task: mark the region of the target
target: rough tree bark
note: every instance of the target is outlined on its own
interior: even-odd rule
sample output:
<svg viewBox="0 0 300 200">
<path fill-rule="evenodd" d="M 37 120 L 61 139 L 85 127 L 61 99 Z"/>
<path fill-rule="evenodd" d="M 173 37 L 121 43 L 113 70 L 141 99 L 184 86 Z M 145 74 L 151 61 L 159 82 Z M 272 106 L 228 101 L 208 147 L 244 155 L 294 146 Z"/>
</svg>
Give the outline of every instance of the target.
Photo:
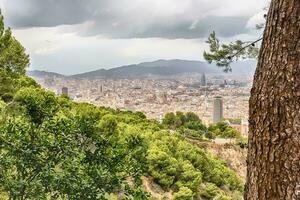
<svg viewBox="0 0 300 200">
<path fill-rule="evenodd" d="M 247 184 L 245 190 L 245 200 L 296 200 L 300 199 L 300 0 L 272 0 L 269 11 L 257 68 L 254 78 L 254 83 L 251 92 L 249 115 L 250 128 L 249 139 Z"/>
</svg>

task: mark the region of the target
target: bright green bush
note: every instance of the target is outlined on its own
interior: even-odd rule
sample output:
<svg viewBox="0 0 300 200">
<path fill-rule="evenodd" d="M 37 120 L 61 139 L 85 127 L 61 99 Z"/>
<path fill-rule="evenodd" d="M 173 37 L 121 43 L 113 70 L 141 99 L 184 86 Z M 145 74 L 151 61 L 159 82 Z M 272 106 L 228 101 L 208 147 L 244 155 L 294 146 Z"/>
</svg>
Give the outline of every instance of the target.
<svg viewBox="0 0 300 200">
<path fill-rule="evenodd" d="M 24 88 L 17 92 L 14 98 L 14 101 L 20 105 L 20 107 L 24 109 L 24 114 L 25 112 L 26 116 L 30 118 L 33 123 L 40 124 L 45 120 L 49 119 L 54 116 L 54 114 L 58 111 L 58 107 L 57 98 L 56 98 L 54 93 L 37 88 L 33 88 L 29 87 L 31 88 Z"/>
<path fill-rule="evenodd" d="M 196 194 L 202 181 L 202 174 L 199 170 L 195 169 L 193 165 L 187 160 L 179 162 L 179 166 L 178 181 L 175 183 L 178 188 L 186 187 L 190 189 Z"/>
<path fill-rule="evenodd" d="M 201 196 L 205 198 L 205 199 L 209 199 L 210 200 L 214 199 L 214 197 L 216 197 L 219 192 L 219 188 L 214 184 L 212 183 L 209 183 L 205 184 L 205 186 L 204 190 L 201 194 Z"/>
<path fill-rule="evenodd" d="M 169 128 L 180 128 L 180 127 L 197 131 L 202 131 L 206 130 L 206 127 L 195 113 L 190 112 L 183 114 L 185 113 L 179 112 L 174 113 L 167 113 L 163 119 L 162 124 L 168 127 Z"/>
<path fill-rule="evenodd" d="M 161 150 L 157 147 L 152 147 L 148 152 L 148 156 L 147 158 L 149 166 L 149 171 L 150 175 L 162 185 L 166 189 L 173 185 L 177 174 L 179 166 L 178 167 L 178 162 L 175 158 L 171 157 L 168 153 Z"/>
<path fill-rule="evenodd" d="M 208 126 L 208 131 L 210 131 L 212 133 L 213 137 L 230 138 L 238 138 L 240 137 L 240 133 L 238 131 L 231 127 L 229 125 L 226 121 L 221 121 L 216 124 L 212 125 L 209 128 Z"/>
<path fill-rule="evenodd" d="M 178 192 L 174 193 L 173 200 L 193 200 L 193 196 L 194 196 L 192 191 L 189 188 L 185 187 L 181 187 Z"/>
</svg>

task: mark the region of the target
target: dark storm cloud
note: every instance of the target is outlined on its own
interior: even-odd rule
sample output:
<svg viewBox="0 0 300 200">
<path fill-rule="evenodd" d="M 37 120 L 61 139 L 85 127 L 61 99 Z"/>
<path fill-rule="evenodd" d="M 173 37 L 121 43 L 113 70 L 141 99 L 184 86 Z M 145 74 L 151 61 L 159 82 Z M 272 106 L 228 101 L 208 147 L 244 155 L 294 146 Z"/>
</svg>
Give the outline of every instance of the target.
<svg viewBox="0 0 300 200">
<path fill-rule="evenodd" d="M 190 6 L 183 12 L 173 13 L 166 15 L 167 9 L 161 11 L 161 15 L 144 4 L 139 4 L 130 8 L 129 3 L 135 1 L 107 0 L 4 0 L 4 9 L 7 21 L 9 25 L 15 28 L 36 27 L 50 27 L 68 24 L 73 25 L 88 22 L 92 25 L 75 31 L 82 36 L 87 36 L 100 35 L 111 38 L 146 38 L 150 37 L 173 38 L 197 38 L 207 36 L 211 31 L 215 30 L 220 36 L 229 37 L 238 34 L 247 32 L 246 24 L 249 17 L 241 16 L 229 17 L 223 16 L 203 15 L 199 9 L 193 8 L 198 5 L 197 1 L 192 0 L 189 2 L 196 2 L 194 6 Z"/>
</svg>

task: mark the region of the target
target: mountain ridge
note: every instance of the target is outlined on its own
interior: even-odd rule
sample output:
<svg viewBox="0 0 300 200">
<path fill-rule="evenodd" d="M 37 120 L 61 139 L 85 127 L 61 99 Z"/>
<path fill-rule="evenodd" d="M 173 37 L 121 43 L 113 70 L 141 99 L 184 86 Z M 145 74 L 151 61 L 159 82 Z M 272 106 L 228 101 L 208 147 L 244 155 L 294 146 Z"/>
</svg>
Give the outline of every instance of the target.
<svg viewBox="0 0 300 200">
<path fill-rule="evenodd" d="M 224 73 L 221 68 L 209 63 L 200 61 L 186 60 L 172 59 L 174 60 L 165 60 L 161 59 L 156 61 L 148 62 L 144 62 L 137 64 L 126 65 L 118 67 L 107 69 L 101 68 L 97 70 L 71 75 L 65 75 L 57 73 L 38 70 L 29 71 L 28 74 L 30 76 L 42 77 L 47 76 L 54 76 L 64 78 L 92 79 L 99 78 L 138 78 L 161 77 L 166 77 L 180 74 L 189 73 L 198 73 L 215 74 L 219 74 Z M 247 74 L 251 75 L 254 73 L 256 61 L 250 61 L 237 62 L 232 65 L 233 74 Z"/>
</svg>

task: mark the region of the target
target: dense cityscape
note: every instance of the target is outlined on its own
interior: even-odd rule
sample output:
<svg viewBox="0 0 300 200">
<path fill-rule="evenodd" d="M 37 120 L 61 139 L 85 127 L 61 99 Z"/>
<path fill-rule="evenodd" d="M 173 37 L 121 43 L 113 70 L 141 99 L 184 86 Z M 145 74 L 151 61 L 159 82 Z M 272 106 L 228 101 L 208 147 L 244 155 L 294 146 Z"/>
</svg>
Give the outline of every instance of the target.
<svg viewBox="0 0 300 200">
<path fill-rule="evenodd" d="M 135 111 L 142 111 L 148 118 L 153 119 L 161 120 L 166 113 L 179 111 L 184 112 L 195 112 L 202 120 L 206 125 L 218 122 L 223 118 L 228 119 L 241 119 L 241 123 L 231 125 L 238 129 L 242 134 L 246 136 L 248 131 L 248 102 L 250 94 L 251 82 L 251 77 L 246 75 L 242 76 L 228 75 L 185 74 L 180 76 L 170 78 L 144 79 L 72 79 L 50 76 L 38 77 L 34 77 L 42 86 L 59 94 L 63 93 L 78 102 L 89 102 L 99 106 L 111 107 L 117 109 Z"/>
</svg>

